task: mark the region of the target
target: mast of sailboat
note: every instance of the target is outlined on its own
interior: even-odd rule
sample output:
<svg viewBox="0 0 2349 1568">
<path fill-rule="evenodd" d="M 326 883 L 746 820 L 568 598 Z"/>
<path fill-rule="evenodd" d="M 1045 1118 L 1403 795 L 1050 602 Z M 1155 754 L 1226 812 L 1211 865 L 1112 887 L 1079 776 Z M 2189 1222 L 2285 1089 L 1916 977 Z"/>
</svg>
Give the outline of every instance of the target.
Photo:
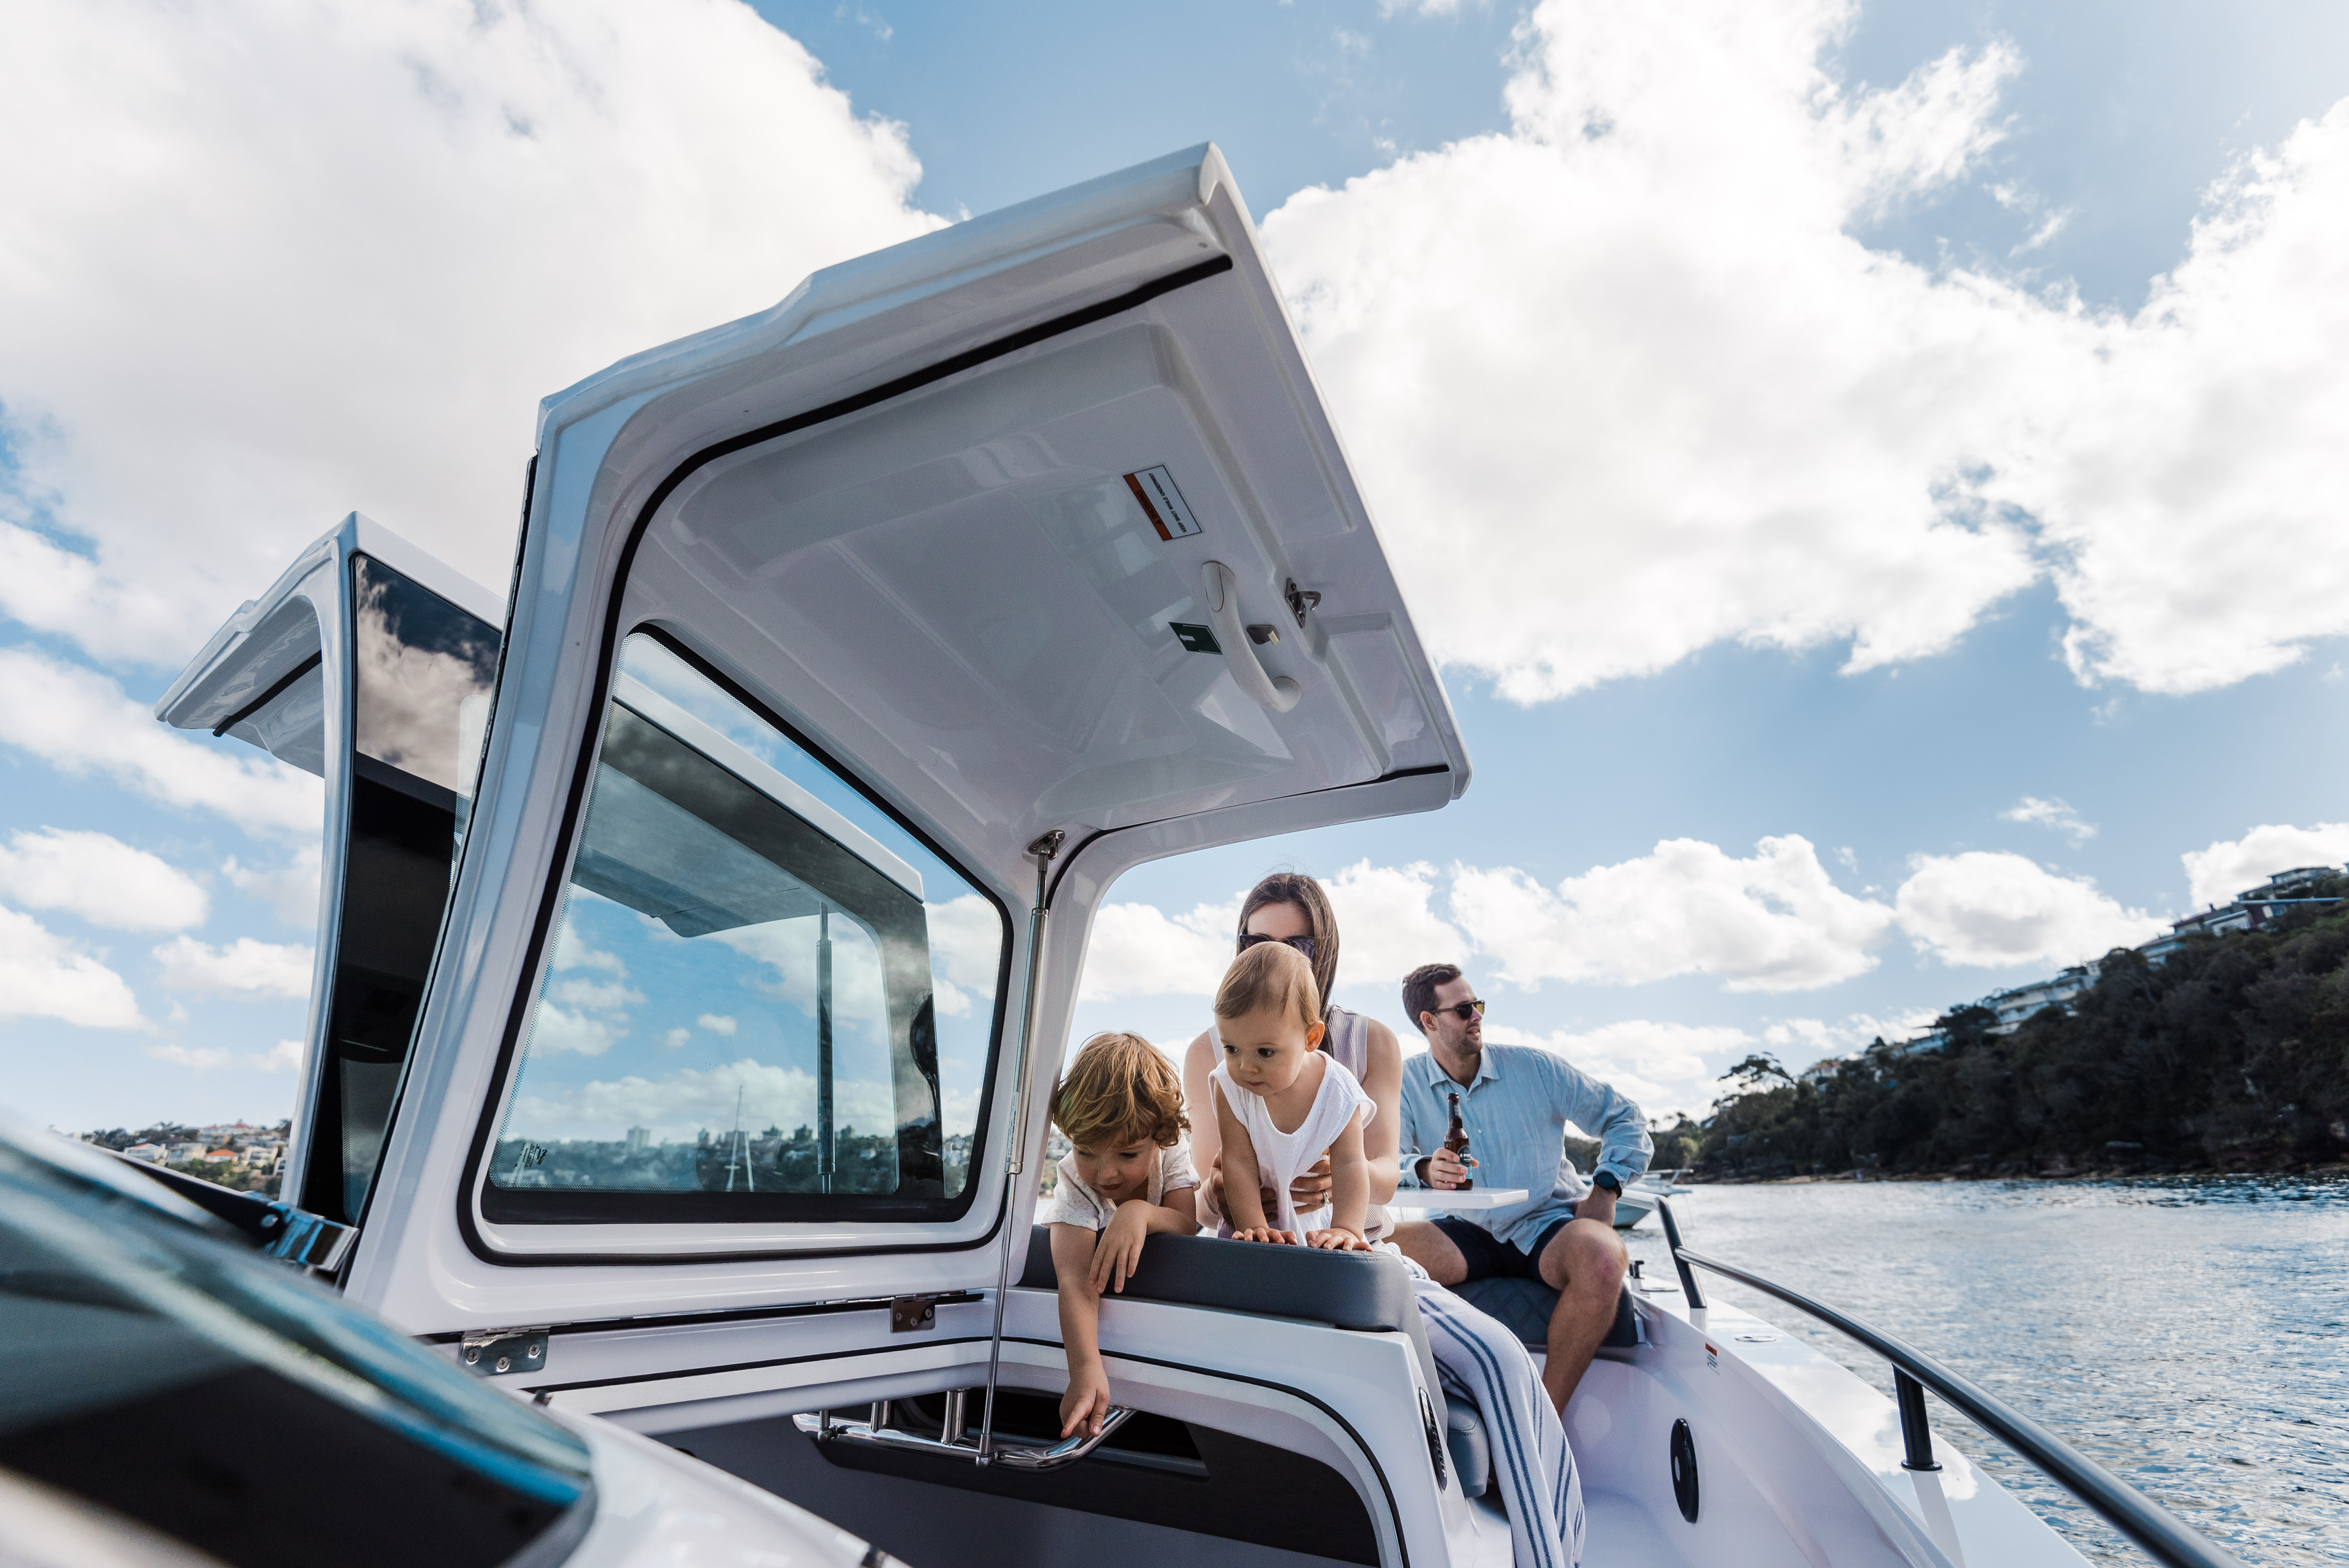
<svg viewBox="0 0 2349 1568">
<path fill-rule="evenodd" d="M 747 1182 L 750 1181 L 747 1148 L 743 1146 L 740 1122 L 743 1090 L 738 1084 L 737 1106 L 732 1128 L 728 1136 L 727 1191 L 732 1192 L 740 1151 L 740 1164 Z M 745 1189 L 755 1191 L 754 1183 Z"/>
<path fill-rule="evenodd" d="M 833 1115 L 834 1109 L 833 1008 L 833 944 L 829 934 L 829 907 L 820 906 L 817 950 L 817 1169 L 820 1191 L 828 1194 L 833 1190 L 834 1161 Z"/>
</svg>

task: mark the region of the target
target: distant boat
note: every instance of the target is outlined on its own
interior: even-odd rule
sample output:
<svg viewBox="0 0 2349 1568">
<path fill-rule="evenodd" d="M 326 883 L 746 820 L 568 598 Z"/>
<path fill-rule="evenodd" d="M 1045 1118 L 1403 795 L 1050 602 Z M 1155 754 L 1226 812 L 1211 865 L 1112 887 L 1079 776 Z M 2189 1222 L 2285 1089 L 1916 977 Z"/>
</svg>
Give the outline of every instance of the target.
<svg viewBox="0 0 2349 1568">
<path fill-rule="evenodd" d="M 1684 1195 L 1692 1190 L 1678 1183 L 1678 1179 L 1686 1173 L 1684 1169 L 1667 1171 L 1651 1171 L 1640 1176 L 1617 1200 L 1614 1222 L 1616 1230 L 1628 1232 L 1634 1229 L 1655 1214 L 1657 1200 L 1662 1196 Z"/>
</svg>

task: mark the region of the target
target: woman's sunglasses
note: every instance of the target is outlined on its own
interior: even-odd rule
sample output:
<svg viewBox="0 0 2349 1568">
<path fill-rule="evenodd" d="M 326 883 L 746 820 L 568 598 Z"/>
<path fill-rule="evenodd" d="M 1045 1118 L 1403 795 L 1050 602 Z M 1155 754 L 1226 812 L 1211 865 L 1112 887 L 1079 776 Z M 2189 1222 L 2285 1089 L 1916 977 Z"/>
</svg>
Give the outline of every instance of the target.
<svg viewBox="0 0 2349 1568">
<path fill-rule="evenodd" d="M 1475 1018 L 1481 1018 L 1486 1011 L 1486 1003 L 1481 999 L 1433 1008 L 1432 1012 L 1438 1014 L 1451 1014 L 1464 1023 Z"/>
<path fill-rule="evenodd" d="M 1237 950 L 1242 952 L 1267 942 L 1280 942 L 1293 948 L 1309 961 L 1314 958 L 1316 952 L 1316 939 L 1310 935 L 1299 935 L 1288 938 L 1277 938 L 1264 934 L 1245 934 L 1238 938 Z"/>
</svg>

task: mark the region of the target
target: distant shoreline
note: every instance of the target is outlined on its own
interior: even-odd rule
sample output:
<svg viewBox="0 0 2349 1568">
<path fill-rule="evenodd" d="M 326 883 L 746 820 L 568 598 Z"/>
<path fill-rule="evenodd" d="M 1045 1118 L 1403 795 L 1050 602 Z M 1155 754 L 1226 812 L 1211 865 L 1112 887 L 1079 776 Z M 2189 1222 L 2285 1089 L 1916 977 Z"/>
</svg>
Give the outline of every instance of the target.
<svg viewBox="0 0 2349 1568">
<path fill-rule="evenodd" d="M 1847 1184 L 2029 1181 L 2052 1182 L 2180 1178 L 2258 1177 L 2325 1178 L 2349 1176 L 2349 1162 L 2333 1162 L 2298 1167 L 2180 1167 L 2155 1170 L 2139 1167 L 2093 1167 L 2064 1171 L 2013 1172 L 1951 1171 L 1870 1172 L 1859 1177 L 1851 1172 L 1760 1177 L 1719 1176 L 1688 1181 L 1688 1187 L 1742 1185 Z"/>
</svg>

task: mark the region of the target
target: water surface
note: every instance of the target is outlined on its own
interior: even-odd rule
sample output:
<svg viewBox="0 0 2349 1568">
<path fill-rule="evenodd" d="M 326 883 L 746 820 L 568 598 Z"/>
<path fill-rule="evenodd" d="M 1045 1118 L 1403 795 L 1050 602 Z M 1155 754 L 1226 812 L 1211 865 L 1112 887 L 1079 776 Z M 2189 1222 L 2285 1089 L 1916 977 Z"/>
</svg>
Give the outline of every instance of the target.
<svg viewBox="0 0 2349 1568">
<path fill-rule="evenodd" d="M 1689 1244 L 1842 1308 L 1972 1377 L 2245 1560 L 2261 1564 L 2349 1564 L 2349 1181 L 2260 1177 L 2090 1181 L 1894 1182 L 1702 1187 L 1675 1203 Z M 2143 1563 L 2136 1547 L 1937 1398 L 1934 1428 L 1978 1459 L 2096 1563 Z M 1889 1394 L 1890 1369 L 1855 1345 L 1760 1293 L 1707 1275 L 1704 1290 L 1800 1335 Z M 1670 1268 L 1652 1221 L 1631 1237 L 1632 1253 L 1651 1269 Z"/>
</svg>

